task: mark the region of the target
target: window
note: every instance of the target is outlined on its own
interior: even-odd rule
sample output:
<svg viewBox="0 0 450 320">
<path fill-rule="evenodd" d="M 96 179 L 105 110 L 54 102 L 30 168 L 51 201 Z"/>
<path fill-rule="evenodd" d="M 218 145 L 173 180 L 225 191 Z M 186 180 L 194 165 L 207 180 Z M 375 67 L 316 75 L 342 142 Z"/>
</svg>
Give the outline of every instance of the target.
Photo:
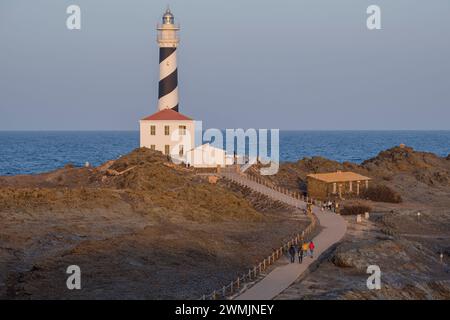
<svg viewBox="0 0 450 320">
<path fill-rule="evenodd" d="M 184 125 L 180 125 L 179 128 L 179 135 L 186 135 L 186 126 Z"/>
<path fill-rule="evenodd" d="M 156 149 L 155 145 L 151 145 L 150 148 L 151 150 L 155 150 Z"/>
<path fill-rule="evenodd" d="M 150 125 L 150 134 L 152 135 L 156 135 L 156 126 L 152 125 L 151 127 Z"/>
<path fill-rule="evenodd" d="M 167 124 L 164 128 L 165 135 L 169 135 L 170 133 L 170 129 L 168 128 L 170 128 Z"/>
<path fill-rule="evenodd" d="M 184 147 L 185 146 L 181 145 L 179 147 L 179 156 L 183 156 L 184 152 Z"/>
<path fill-rule="evenodd" d="M 165 145 L 165 155 L 170 155 L 170 146 L 169 145 Z"/>
</svg>

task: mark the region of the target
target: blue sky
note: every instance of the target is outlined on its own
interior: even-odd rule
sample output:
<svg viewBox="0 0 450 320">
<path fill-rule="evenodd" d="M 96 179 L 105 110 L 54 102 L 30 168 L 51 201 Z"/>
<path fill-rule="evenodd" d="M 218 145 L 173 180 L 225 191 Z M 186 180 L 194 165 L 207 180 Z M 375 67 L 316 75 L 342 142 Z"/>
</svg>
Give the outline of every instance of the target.
<svg viewBox="0 0 450 320">
<path fill-rule="evenodd" d="M 181 25 L 181 42 L 178 52 L 180 103 L 180 111 L 204 122 L 204 127 L 230 128 L 337 129 L 450 129 L 450 0 L 395 0 L 322 0 L 242 1 L 181 0 L 169 2 L 176 19 Z M 39 1 L 1 0 L 0 8 L 0 130 L 138 130 L 138 119 L 157 111 L 158 52 L 155 27 L 169 1 L 107 0 L 43 0 Z M 70 32 L 66 27 L 66 8 L 71 4 L 80 5 L 82 12 L 82 30 Z M 366 8 L 372 4 L 380 5 L 382 12 L 382 30 L 369 31 L 366 27 Z"/>
</svg>

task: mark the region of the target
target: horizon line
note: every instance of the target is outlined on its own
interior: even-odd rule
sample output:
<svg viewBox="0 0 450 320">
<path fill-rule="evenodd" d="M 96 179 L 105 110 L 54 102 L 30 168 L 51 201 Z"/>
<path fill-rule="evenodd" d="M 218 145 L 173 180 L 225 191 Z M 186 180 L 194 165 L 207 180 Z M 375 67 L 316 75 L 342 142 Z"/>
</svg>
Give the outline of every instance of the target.
<svg viewBox="0 0 450 320">
<path fill-rule="evenodd" d="M 350 132 L 354 131 L 367 132 L 409 132 L 413 131 L 418 132 L 431 132 L 429 131 L 437 132 L 450 131 L 450 129 L 296 129 L 258 128 L 253 128 L 258 130 L 262 129 L 295 132 Z M 0 129 L 0 132 L 139 132 L 139 129 L 133 129 L 135 130 L 127 129 L 4 129 Z M 252 128 L 245 128 L 240 127 L 236 128 L 214 128 L 219 130 L 236 129 L 240 129 L 247 130 Z M 210 129 L 208 128 L 202 131 Z"/>
</svg>

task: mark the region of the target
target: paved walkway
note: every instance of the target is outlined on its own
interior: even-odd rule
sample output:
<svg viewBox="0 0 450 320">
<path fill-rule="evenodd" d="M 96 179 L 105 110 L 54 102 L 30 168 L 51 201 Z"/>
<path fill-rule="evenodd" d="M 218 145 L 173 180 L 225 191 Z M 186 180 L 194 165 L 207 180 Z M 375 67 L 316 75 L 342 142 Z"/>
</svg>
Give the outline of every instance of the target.
<svg viewBox="0 0 450 320">
<path fill-rule="evenodd" d="M 244 176 L 238 174 L 234 172 L 226 172 L 222 172 L 223 176 L 239 184 L 246 186 L 255 191 L 265 195 L 274 200 L 279 201 L 298 208 L 306 209 L 306 204 L 303 200 L 296 199 L 290 196 L 275 190 L 269 187 L 252 180 L 250 180 Z"/>
<path fill-rule="evenodd" d="M 309 257 L 305 257 L 302 264 L 299 264 L 297 258 L 295 263 L 289 263 L 285 265 L 277 267 L 259 282 L 236 298 L 236 300 L 270 300 L 274 298 L 296 281 L 301 274 L 324 252 L 333 245 L 342 239 L 345 234 L 347 226 L 345 221 L 341 216 L 328 211 L 322 212 L 319 208 L 314 207 L 313 211 L 317 217 L 320 225 L 323 229 L 313 240 L 315 244 L 314 258 Z M 301 208 L 305 208 L 306 203 L 300 200 L 296 199 L 241 176 L 227 173 L 223 175 L 237 182 L 247 186 L 256 191 L 266 195 L 276 200 Z"/>
</svg>

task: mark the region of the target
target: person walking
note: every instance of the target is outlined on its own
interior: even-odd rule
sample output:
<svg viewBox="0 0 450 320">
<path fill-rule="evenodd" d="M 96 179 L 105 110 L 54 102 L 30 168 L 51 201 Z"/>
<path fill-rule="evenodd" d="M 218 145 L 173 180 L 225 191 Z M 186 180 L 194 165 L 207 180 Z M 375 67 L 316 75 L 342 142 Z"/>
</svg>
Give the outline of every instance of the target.
<svg viewBox="0 0 450 320">
<path fill-rule="evenodd" d="M 295 255 L 296 251 L 294 246 L 292 244 L 289 248 L 289 253 L 291 262 L 292 264 L 295 260 Z"/>
<path fill-rule="evenodd" d="M 294 261 L 295 259 L 295 258 L 299 251 L 300 250 L 298 244 L 294 244 L 293 247 L 294 245 Z"/>
<path fill-rule="evenodd" d="M 307 256 L 308 254 L 308 250 L 309 246 L 307 242 L 304 242 L 301 249 L 302 249 L 303 256 Z"/>
<path fill-rule="evenodd" d="M 301 264 L 303 260 L 303 258 L 304 252 L 302 247 L 299 247 L 298 254 L 298 262 Z"/>
<path fill-rule="evenodd" d="M 313 254 L 315 246 L 312 240 L 309 244 L 309 247 L 311 258 L 313 258 Z"/>
</svg>

